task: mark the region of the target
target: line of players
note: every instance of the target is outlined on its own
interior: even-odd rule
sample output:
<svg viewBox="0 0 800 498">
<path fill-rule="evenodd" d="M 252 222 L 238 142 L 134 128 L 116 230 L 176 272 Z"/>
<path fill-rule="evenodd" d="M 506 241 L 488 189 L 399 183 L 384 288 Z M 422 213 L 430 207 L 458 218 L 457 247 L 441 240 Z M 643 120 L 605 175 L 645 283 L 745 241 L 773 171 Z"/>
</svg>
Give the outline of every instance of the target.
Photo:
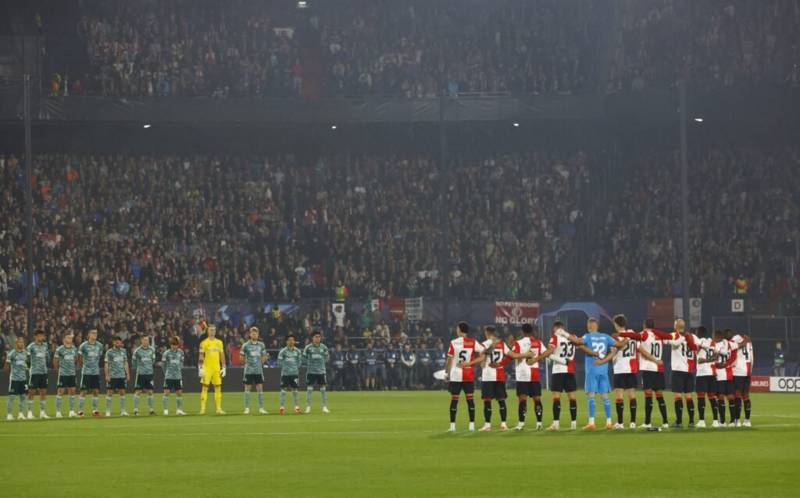
<svg viewBox="0 0 800 498">
<path fill-rule="evenodd" d="M 585 352 L 586 376 L 585 389 L 588 400 L 588 423 L 583 430 L 595 430 L 596 394 L 602 397 L 606 418 L 605 429 L 624 429 L 624 404 L 627 397 L 630 416 L 628 428 L 636 429 L 638 376 L 641 372 L 645 404 L 645 419 L 640 428 L 655 430 L 651 419 L 655 403 L 659 408 L 663 428 L 668 428 L 667 407 L 664 399 L 665 377 L 663 356 L 670 347 L 675 420 L 671 427 L 682 428 L 684 401 L 688 417 L 688 427 L 705 428 L 705 398 L 711 407 L 713 427 L 751 426 L 750 382 L 752 373 L 753 349 L 749 337 L 727 330 L 714 332 L 713 338 L 706 337 L 706 329 L 700 326 L 695 333 L 687 331 L 683 319 L 676 320 L 673 334 L 655 330 L 653 319 L 646 319 L 641 333 L 628 329 L 626 316 L 618 315 L 613 318 L 614 335 L 598 332 L 599 320 L 589 317 L 586 334 L 581 337 L 568 333 L 560 320 L 553 324 L 551 337 L 546 345 L 535 337 L 531 324 L 521 326 L 522 337 L 509 349 L 492 325 L 484 328 L 486 339 L 482 342 L 468 336 L 471 330 L 465 321 L 456 326 L 456 338 L 450 342 L 445 370 L 450 396 L 450 432 L 454 432 L 460 393 L 465 395 L 469 418 L 469 431 L 475 431 L 474 381 L 476 365 L 481 365 L 481 395 L 484 406 L 484 425 L 480 431 L 492 431 L 492 402 L 497 401 L 501 420 L 500 431 L 507 431 L 506 378 L 504 366 L 515 360 L 516 393 L 518 400 L 518 423 L 514 430 L 524 430 L 529 398 L 533 403 L 537 430 L 542 430 L 543 409 L 541 397 L 540 362 L 547 359 L 553 363 L 551 383 L 553 421 L 547 431 L 560 430 L 561 394 L 566 393 L 569 403 L 570 429 L 577 429 L 577 411 L 575 365 L 576 349 Z M 617 421 L 612 418 L 608 363 L 613 364 L 613 383 Z M 731 422 L 726 425 L 726 400 Z M 697 397 L 697 420 L 695 424 L 695 392 Z"/>
<path fill-rule="evenodd" d="M 63 396 L 68 396 L 68 418 L 83 417 L 87 394 L 91 394 L 92 416 L 100 416 L 99 399 L 101 388 L 101 371 L 106 384 L 105 416 L 110 416 L 114 393 L 119 395 L 120 416 L 127 416 L 126 388 L 131 379 L 131 371 L 135 369 L 133 403 L 133 414 L 138 415 L 141 395 L 146 394 L 148 414 L 155 415 L 153 378 L 156 365 L 156 352 L 147 336 L 141 336 L 141 345 L 132 352 L 130 364 L 120 336 L 112 338 L 112 346 L 104 352 L 104 345 L 97 340 L 97 330 L 89 330 L 86 341 L 75 347 L 72 334 L 67 334 L 53 356 L 53 366 L 58 372 L 55 418 L 62 418 Z M 16 337 L 15 346 L 6 357 L 5 367 L 9 374 L 9 391 L 6 414 L 7 421 L 14 420 L 13 407 L 15 398 L 19 398 L 18 420 L 33 420 L 34 399 L 39 396 L 39 419 L 49 419 L 46 410 L 49 348 L 43 330 L 35 330 L 33 342 L 26 346 L 24 337 Z M 315 331 L 311 342 L 302 351 L 295 346 L 295 336 L 286 337 L 286 347 L 279 352 L 278 364 L 281 369 L 280 414 L 284 415 L 287 390 L 292 392 L 295 413 L 301 413 L 299 402 L 299 369 L 306 367 L 306 413 L 310 413 L 314 387 L 320 388 L 323 413 L 329 413 L 325 371 L 329 356 L 327 347 L 321 343 L 321 332 Z M 207 328 L 207 336 L 200 344 L 198 375 L 202 386 L 200 415 L 204 414 L 209 388 L 214 387 L 216 413 L 223 416 L 221 383 L 226 373 L 224 346 L 216 336 L 216 328 L 212 325 Z M 266 347 L 259 339 L 259 330 L 253 326 L 249 332 L 249 340 L 242 346 L 241 355 L 244 362 L 244 414 L 250 414 L 250 394 L 254 386 L 258 394 L 259 412 L 265 415 L 263 389 L 263 366 L 266 360 Z M 164 373 L 162 404 L 163 414 L 169 415 L 169 396 L 174 393 L 176 400 L 176 415 L 185 415 L 183 408 L 183 377 L 184 353 L 176 336 L 169 339 L 170 347 L 161 354 L 161 363 Z M 74 399 L 79 391 L 77 412 Z M 101 370 L 101 357 L 105 363 Z M 80 370 L 80 382 L 76 376 Z"/>
</svg>

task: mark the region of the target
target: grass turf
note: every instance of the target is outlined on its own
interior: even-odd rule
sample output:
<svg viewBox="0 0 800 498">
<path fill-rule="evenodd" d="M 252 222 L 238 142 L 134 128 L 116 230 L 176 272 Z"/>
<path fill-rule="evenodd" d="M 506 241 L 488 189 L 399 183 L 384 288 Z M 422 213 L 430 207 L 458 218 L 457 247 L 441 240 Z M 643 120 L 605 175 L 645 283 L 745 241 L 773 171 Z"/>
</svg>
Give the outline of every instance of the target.
<svg viewBox="0 0 800 498">
<path fill-rule="evenodd" d="M 529 429 L 523 433 L 467 433 L 464 400 L 459 405 L 459 433 L 446 434 L 449 399 L 445 392 L 335 392 L 330 395 L 331 414 L 321 414 L 318 393 L 314 393 L 313 414 L 277 416 L 277 393 L 267 393 L 268 416 L 242 416 L 242 393 L 224 393 L 225 416 L 143 416 L 0 423 L 0 478 L 4 496 L 147 496 L 443 496 L 619 495 L 658 496 L 793 496 L 796 486 L 792 469 L 800 463 L 800 425 L 799 398 L 789 394 L 753 394 L 753 429 L 668 430 L 664 432 L 616 431 L 541 433 Z M 198 413 L 198 394 L 186 395 L 186 411 Z M 586 422 L 586 397 L 579 392 L 579 425 Z M 551 420 L 550 396 L 544 395 L 545 425 Z M 509 423 L 516 423 L 516 400 L 509 400 Z M 569 422 L 566 400 L 562 400 L 562 427 Z M 481 402 L 476 402 L 477 426 L 483 423 Z M 500 415 L 494 405 L 493 421 L 497 427 Z M 48 411 L 52 416 L 54 397 L 48 397 Z M 604 420 L 602 403 L 598 403 L 598 420 Z M 640 399 L 638 421 L 643 421 L 643 403 Z M 160 395 L 156 396 L 156 409 L 160 413 Z M 661 422 L 656 406 L 653 421 Z M 672 419 L 671 395 L 667 397 Z"/>
</svg>

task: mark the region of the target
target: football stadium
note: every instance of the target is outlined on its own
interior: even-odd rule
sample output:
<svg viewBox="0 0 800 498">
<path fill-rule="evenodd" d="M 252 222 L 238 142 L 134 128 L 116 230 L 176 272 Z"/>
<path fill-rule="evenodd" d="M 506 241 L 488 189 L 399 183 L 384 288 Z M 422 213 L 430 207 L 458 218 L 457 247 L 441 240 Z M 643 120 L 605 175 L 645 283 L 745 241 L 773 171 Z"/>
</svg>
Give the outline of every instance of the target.
<svg viewBox="0 0 800 498">
<path fill-rule="evenodd" d="M 794 496 L 800 453 L 800 204 L 800 0 L 11 0 L 0 4 L 0 410 L 0 478 L 3 497 L 462 496 Z"/>
</svg>

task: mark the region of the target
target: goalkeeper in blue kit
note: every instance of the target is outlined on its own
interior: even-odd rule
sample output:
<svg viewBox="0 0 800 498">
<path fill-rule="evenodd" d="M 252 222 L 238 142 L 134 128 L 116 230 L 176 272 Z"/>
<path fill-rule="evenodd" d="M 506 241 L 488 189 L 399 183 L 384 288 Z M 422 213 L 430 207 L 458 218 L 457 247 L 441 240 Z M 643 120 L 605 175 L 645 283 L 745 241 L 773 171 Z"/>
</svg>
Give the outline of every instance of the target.
<svg viewBox="0 0 800 498">
<path fill-rule="evenodd" d="M 580 338 L 568 333 L 567 339 L 575 345 L 588 347 L 594 355 L 585 354 L 585 389 L 588 399 L 588 424 L 582 428 L 586 430 L 592 430 L 596 429 L 595 419 L 596 407 L 595 395 L 599 393 L 602 397 L 606 419 L 605 429 L 613 429 L 611 407 L 608 395 L 611 389 L 608 374 L 608 363 L 615 355 L 618 347 L 623 346 L 605 333 L 598 332 L 599 324 L 597 318 L 591 317 L 586 324 L 588 332 Z"/>
</svg>

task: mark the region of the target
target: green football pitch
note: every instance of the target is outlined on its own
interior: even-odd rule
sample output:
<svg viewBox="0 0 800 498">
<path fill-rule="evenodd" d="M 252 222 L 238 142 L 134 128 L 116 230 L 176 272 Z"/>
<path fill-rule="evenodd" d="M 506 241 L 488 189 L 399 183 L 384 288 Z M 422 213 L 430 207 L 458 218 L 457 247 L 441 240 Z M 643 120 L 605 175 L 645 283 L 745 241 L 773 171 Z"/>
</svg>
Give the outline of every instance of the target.
<svg viewBox="0 0 800 498">
<path fill-rule="evenodd" d="M 790 496 L 798 492 L 794 470 L 800 463 L 800 398 L 787 394 L 753 394 L 753 428 L 649 431 L 614 431 L 542 433 L 529 429 L 522 433 L 467 433 L 464 401 L 460 402 L 459 432 L 447 435 L 449 398 L 445 392 L 335 392 L 330 395 L 331 414 L 321 414 L 317 392 L 312 414 L 277 416 L 277 393 L 267 393 L 268 416 L 241 415 L 242 394 L 225 393 L 226 416 L 197 416 L 198 395 L 187 395 L 186 416 L 0 422 L 0 488 L 4 497 L 41 496 L 121 497 L 134 496 L 234 497 L 239 496 L 459 496 L 616 496 Z M 579 392 L 579 425 L 586 422 L 586 404 L 584 394 Z M 516 400 L 509 400 L 509 423 L 516 423 Z M 545 424 L 550 423 L 550 397 L 545 394 Z M 477 403 L 477 426 L 483 423 L 481 403 Z M 562 425 L 568 425 L 568 410 L 562 410 Z M 643 417 L 643 402 L 639 402 L 639 423 Z M 47 401 L 52 416 L 53 397 Z M 602 403 L 597 413 L 603 418 Z M 495 406 L 495 427 L 499 417 Z"/>
</svg>

